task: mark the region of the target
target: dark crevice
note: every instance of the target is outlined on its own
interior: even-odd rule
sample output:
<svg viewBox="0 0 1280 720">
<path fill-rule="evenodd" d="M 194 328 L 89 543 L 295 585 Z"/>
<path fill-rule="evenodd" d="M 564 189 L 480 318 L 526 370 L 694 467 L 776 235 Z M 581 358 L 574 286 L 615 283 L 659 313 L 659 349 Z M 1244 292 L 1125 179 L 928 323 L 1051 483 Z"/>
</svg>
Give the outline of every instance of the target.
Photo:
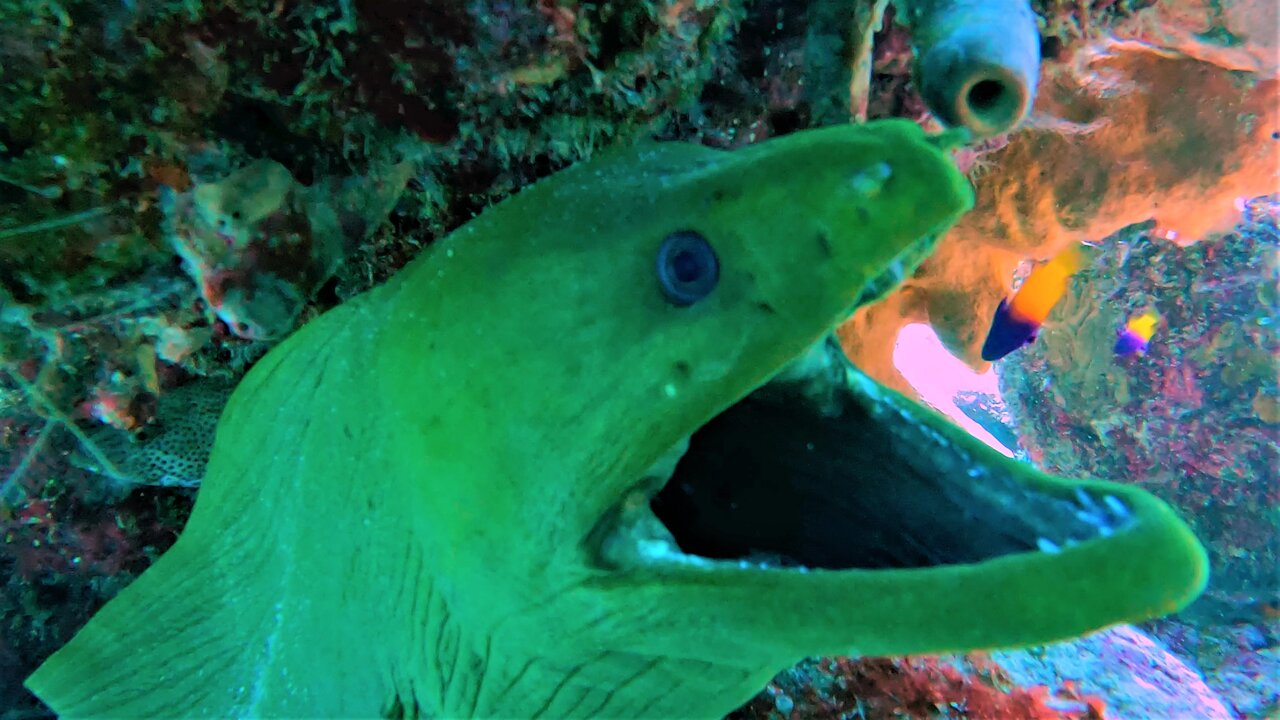
<svg viewBox="0 0 1280 720">
<path fill-rule="evenodd" d="M 1080 518 L 1072 501 L 1033 492 L 991 467 L 973 471 L 969 459 L 937 439 L 936 433 L 913 421 L 873 417 L 863 402 L 846 392 L 837 417 L 824 417 L 803 400 L 790 401 L 773 390 L 748 397 L 712 420 L 692 436 L 688 450 L 664 488 L 653 499 L 650 506 L 684 553 L 720 560 L 750 560 L 778 565 L 828 569 L 916 568 L 984 561 L 1007 554 L 1036 551 L 1041 537 L 1060 545 L 1097 535 L 1097 527 Z"/>
</svg>

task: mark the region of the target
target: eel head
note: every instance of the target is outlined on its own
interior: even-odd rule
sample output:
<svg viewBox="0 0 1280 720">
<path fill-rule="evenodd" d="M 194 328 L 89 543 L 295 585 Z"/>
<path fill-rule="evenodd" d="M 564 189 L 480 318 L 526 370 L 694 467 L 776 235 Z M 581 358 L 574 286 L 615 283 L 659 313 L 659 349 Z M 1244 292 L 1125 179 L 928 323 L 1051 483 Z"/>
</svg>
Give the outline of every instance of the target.
<svg viewBox="0 0 1280 720">
<path fill-rule="evenodd" d="M 926 408 L 875 383 L 847 362 L 827 336 L 852 310 L 894 288 L 928 253 L 935 238 L 972 204 L 971 190 L 943 152 L 956 136 L 927 137 L 910 122 L 885 122 L 801 132 L 730 153 L 677 143 L 607 154 L 532 187 L 466 225 L 399 278 L 376 357 L 397 424 L 393 441 L 424 461 L 398 470 L 420 491 L 421 535 L 450 585 L 455 613 L 513 663 L 491 698 L 467 711 L 501 714 L 712 715 L 730 710 L 786 665 L 808 655 L 940 652 L 1042 643 L 1174 611 L 1198 594 L 1206 575 L 1203 549 L 1165 503 L 1132 486 L 1051 477 L 990 450 Z M 467 348 L 461 364 L 445 366 L 430 359 L 444 348 Z"/>
</svg>

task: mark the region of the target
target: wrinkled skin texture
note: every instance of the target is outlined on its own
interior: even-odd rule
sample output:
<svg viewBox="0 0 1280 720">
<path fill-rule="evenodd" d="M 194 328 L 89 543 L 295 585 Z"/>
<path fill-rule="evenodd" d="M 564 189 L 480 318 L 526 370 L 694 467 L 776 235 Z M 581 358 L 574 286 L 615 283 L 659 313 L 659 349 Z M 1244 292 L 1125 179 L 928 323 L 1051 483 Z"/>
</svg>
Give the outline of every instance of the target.
<svg viewBox="0 0 1280 720">
<path fill-rule="evenodd" d="M 884 292 L 922 260 L 930 237 L 952 223 L 972 202 L 969 189 L 939 147 L 911 123 L 896 121 L 804 132 L 728 154 L 682 143 L 619 149 L 539 183 L 485 213 L 436 245 L 389 282 L 310 323 L 266 356 L 245 378 L 225 412 L 194 514 L 177 544 L 27 681 L 61 715 L 149 716 L 718 717 L 750 697 L 773 673 L 808 654 L 925 652 L 1040 642 L 1175 609 L 1195 594 L 1204 576 L 1202 551 L 1167 507 L 1138 490 L 1057 480 L 1021 467 L 1001 467 L 1028 491 L 1106 490 L 1122 498 L 1135 518 L 1123 532 L 1054 554 L 1025 552 L 973 564 L 911 569 L 820 571 L 744 568 L 735 563 L 646 556 L 641 546 L 600 539 L 611 513 L 627 505 L 645 471 L 672 446 L 807 351 L 861 300 Z M 719 255 L 720 281 L 711 294 L 687 308 L 667 303 L 654 277 L 654 254 L 665 236 L 680 230 L 703 233 Z M 857 374 L 817 372 L 838 388 L 857 387 L 885 428 L 924 428 L 944 445 L 960 446 L 981 473 L 1005 461 L 931 414 Z"/>
</svg>

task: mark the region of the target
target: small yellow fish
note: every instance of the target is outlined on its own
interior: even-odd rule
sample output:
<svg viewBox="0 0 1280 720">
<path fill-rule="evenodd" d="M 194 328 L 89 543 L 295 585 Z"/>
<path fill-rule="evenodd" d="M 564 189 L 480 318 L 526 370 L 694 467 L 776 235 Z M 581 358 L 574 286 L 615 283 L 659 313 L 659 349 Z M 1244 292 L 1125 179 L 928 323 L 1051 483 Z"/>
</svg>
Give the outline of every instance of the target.
<svg viewBox="0 0 1280 720">
<path fill-rule="evenodd" d="M 1159 315 L 1153 311 L 1148 311 L 1128 320 L 1125 325 L 1117 330 L 1117 337 L 1113 350 L 1117 356 L 1123 357 L 1145 352 L 1160 320 Z"/>
<path fill-rule="evenodd" d="M 1073 244 L 1045 264 L 1034 269 L 1011 299 L 1002 300 L 995 313 L 981 352 L 982 359 L 989 361 L 997 360 L 1034 341 L 1040 328 L 1052 309 L 1066 292 L 1070 278 L 1083 266 L 1085 258 L 1082 244 Z"/>
</svg>

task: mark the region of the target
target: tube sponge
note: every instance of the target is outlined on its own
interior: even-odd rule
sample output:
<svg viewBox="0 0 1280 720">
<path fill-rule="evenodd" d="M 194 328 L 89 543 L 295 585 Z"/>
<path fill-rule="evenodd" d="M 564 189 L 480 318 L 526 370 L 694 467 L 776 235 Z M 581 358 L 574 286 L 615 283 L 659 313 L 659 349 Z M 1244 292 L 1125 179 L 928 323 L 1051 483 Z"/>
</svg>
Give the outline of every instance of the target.
<svg viewBox="0 0 1280 720">
<path fill-rule="evenodd" d="M 947 125 L 968 127 L 978 138 L 1001 134 L 1014 128 L 1027 114 L 1034 99 L 1039 70 L 1039 35 L 1035 17 L 1027 0 L 901 0 L 903 12 L 911 28 L 916 52 L 915 76 L 921 95 L 931 110 Z"/>
</svg>

